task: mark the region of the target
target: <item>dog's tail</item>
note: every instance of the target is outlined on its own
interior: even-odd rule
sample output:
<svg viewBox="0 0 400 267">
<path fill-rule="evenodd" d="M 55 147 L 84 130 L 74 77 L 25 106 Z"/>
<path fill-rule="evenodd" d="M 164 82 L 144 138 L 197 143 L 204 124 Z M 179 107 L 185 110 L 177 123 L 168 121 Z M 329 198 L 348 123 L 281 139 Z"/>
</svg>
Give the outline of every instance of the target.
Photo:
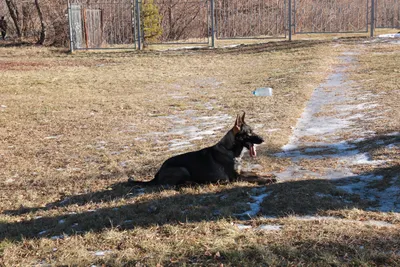
<svg viewBox="0 0 400 267">
<path fill-rule="evenodd" d="M 149 181 L 136 181 L 134 177 L 132 176 L 133 177 L 129 177 L 128 181 L 128 185 L 131 186 L 141 186 L 139 187 L 146 186 L 152 186 L 156 185 L 156 178 L 153 179 Z"/>
</svg>

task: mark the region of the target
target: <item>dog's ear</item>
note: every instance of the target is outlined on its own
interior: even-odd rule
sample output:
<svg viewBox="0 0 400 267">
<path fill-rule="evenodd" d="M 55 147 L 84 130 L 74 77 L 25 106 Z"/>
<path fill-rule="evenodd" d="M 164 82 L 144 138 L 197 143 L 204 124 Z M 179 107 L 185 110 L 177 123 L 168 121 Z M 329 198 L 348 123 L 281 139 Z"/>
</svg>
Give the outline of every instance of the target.
<svg viewBox="0 0 400 267">
<path fill-rule="evenodd" d="M 244 124 L 245 123 L 244 118 L 245 120 L 245 113 L 243 110 L 243 114 L 241 119 L 241 123 Z"/>
<path fill-rule="evenodd" d="M 235 123 L 233 128 L 233 132 L 235 135 L 240 132 L 241 128 L 241 127 L 243 123 L 239 114 L 238 114 L 236 118 Z"/>
</svg>

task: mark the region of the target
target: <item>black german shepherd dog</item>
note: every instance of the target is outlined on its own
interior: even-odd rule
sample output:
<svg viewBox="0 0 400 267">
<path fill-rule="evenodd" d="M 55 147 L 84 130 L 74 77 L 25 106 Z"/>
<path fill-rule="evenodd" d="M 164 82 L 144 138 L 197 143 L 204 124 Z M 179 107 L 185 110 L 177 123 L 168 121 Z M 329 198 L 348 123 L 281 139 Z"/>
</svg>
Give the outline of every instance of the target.
<svg viewBox="0 0 400 267">
<path fill-rule="evenodd" d="M 164 162 L 152 181 L 146 182 L 139 182 L 129 178 L 129 185 L 178 185 L 194 183 L 206 183 L 229 182 L 239 180 L 256 181 L 259 177 L 252 175 L 245 177 L 240 174 L 235 164 L 240 161 L 243 149 L 247 148 L 251 157 L 256 157 L 256 151 L 255 144 L 261 144 L 264 140 L 252 131 L 251 127 L 245 123 L 245 113 L 241 116 L 237 115 L 235 123 L 232 129 L 228 131 L 226 135 L 215 145 L 196 151 L 186 153 L 171 157 Z M 276 180 L 269 178 L 266 183 L 270 183 Z"/>
</svg>

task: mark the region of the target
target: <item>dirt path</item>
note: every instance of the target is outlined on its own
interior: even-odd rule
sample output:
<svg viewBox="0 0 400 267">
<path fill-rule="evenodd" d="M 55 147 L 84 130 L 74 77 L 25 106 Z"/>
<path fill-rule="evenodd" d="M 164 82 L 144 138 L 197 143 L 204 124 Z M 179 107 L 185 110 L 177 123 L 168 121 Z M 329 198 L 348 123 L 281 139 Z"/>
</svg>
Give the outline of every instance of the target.
<svg viewBox="0 0 400 267">
<path fill-rule="evenodd" d="M 302 179 L 325 179 L 334 181 L 338 189 L 343 190 L 348 193 L 359 195 L 361 199 L 367 201 L 369 210 L 390 211 L 400 212 L 400 187 L 394 183 L 394 177 L 387 177 L 384 166 L 391 160 L 372 160 L 369 149 L 373 146 L 378 146 L 390 149 L 399 146 L 398 132 L 394 132 L 383 135 L 378 135 L 369 129 L 368 125 L 382 116 L 378 108 L 379 104 L 376 100 L 377 96 L 366 91 L 349 79 L 349 74 L 357 64 L 357 52 L 349 51 L 341 55 L 339 64 L 323 84 L 316 88 L 295 128 L 288 144 L 275 156 L 291 159 L 292 164 L 282 172 L 275 173 L 281 181 L 290 181 Z"/>
</svg>

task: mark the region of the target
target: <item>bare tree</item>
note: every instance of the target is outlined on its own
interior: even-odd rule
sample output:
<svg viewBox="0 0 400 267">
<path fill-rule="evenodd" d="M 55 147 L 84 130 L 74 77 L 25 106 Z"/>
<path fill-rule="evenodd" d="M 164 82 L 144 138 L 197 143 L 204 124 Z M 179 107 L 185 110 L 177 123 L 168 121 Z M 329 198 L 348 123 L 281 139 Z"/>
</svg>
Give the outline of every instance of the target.
<svg viewBox="0 0 400 267">
<path fill-rule="evenodd" d="M 16 31 L 18 37 L 21 38 L 22 36 L 21 30 L 19 22 L 19 12 L 17 7 L 14 1 L 12 0 L 5 0 L 6 3 L 9 10 L 10 15 L 14 23 Z"/>
<path fill-rule="evenodd" d="M 37 40 L 37 44 L 42 45 L 44 44 L 46 37 L 46 26 L 44 22 L 43 15 L 39 2 L 39 0 L 35 0 L 35 4 L 38 14 L 40 20 L 41 28 L 40 36 L 38 42 Z"/>
</svg>

